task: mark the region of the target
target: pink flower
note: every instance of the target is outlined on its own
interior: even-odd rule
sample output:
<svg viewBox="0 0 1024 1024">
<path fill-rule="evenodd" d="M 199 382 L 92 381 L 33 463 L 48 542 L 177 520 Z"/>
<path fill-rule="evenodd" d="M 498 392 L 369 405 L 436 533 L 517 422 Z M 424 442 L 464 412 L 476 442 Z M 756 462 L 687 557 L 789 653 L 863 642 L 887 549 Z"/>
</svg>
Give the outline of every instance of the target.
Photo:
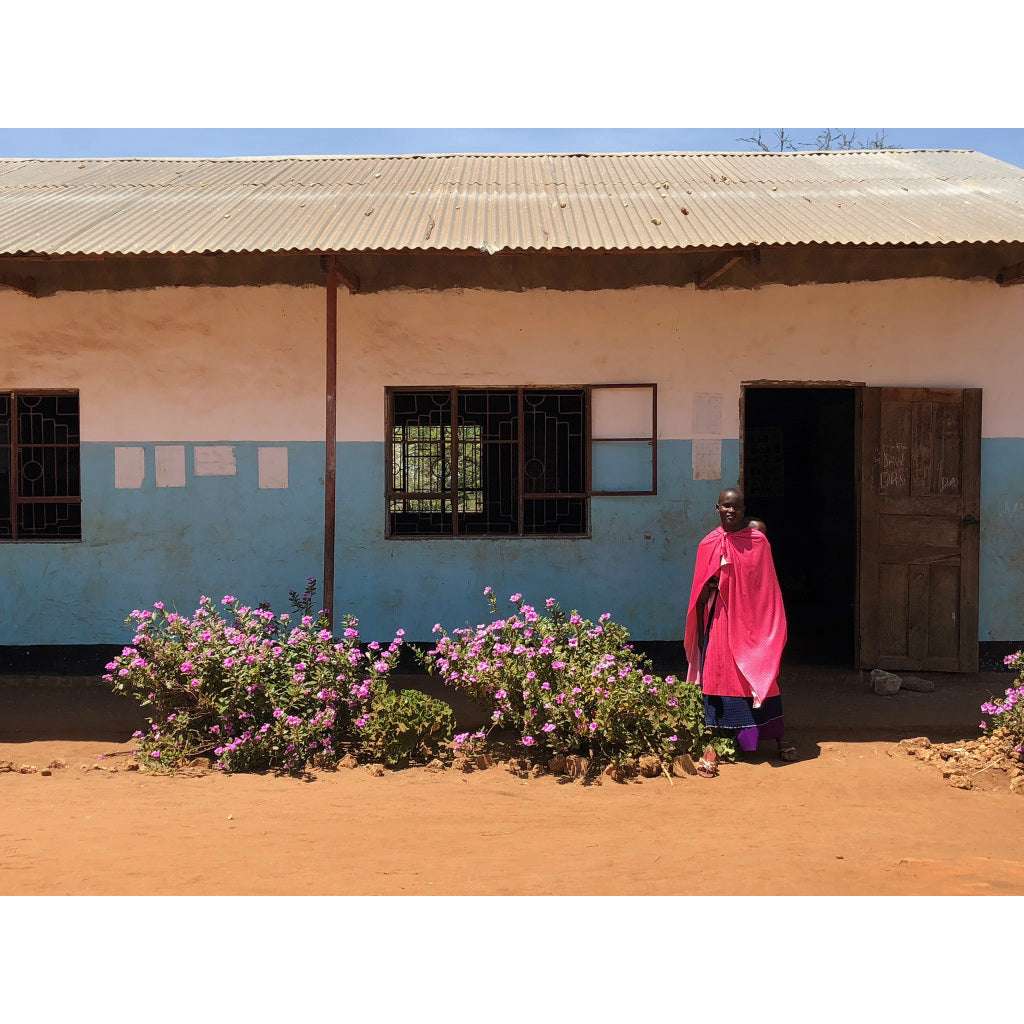
<svg viewBox="0 0 1024 1024">
<path fill-rule="evenodd" d="M 552 723 L 549 722 L 542 727 L 542 730 L 547 733 L 555 730 L 556 726 Z"/>
<path fill-rule="evenodd" d="M 535 744 L 535 739 L 531 736 L 523 736 L 522 742 L 524 746 L 531 746 Z"/>
<path fill-rule="evenodd" d="M 519 603 L 522 599 L 522 593 L 515 593 L 510 596 L 509 601 L 512 603 Z"/>
</svg>

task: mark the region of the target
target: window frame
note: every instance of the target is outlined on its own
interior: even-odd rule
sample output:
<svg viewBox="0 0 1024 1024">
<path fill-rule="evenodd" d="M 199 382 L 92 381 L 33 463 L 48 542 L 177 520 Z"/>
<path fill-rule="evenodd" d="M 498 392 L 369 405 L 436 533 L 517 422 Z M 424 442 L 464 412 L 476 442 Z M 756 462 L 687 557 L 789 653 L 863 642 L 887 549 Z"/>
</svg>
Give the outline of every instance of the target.
<svg viewBox="0 0 1024 1024">
<path fill-rule="evenodd" d="M 6 512 L 10 519 L 11 537 L 0 537 L 0 544 L 28 544 L 81 543 L 84 533 L 81 515 L 81 453 L 82 449 L 81 426 L 81 394 L 79 389 L 63 388 L 0 388 L 0 394 L 10 400 L 9 421 L 9 440 L 0 446 L 8 458 L 9 483 Z M 77 406 L 77 441 L 68 445 L 48 444 L 23 444 L 19 435 L 19 400 L 50 397 L 75 399 Z M 24 448 L 62 448 L 74 453 L 77 463 L 79 493 L 30 497 L 22 496 L 23 480 L 19 465 L 20 455 Z M 19 508 L 27 505 L 70 505 L 79 507 L 77 533 L 55 536 L 36 535 L 19 535 Z"/>
<path fill-rule="evenodd" d="M 397 540 L 431 540 L 460 538 L 483 539 L 572 540 L 590 538 L 592 528 L 591 499 L 596 496 L 649 496 L 657 494 L 657 384 L 650 382 L 605 384 L 455 385 L 385 386 L 385 418 L 384 514 L 385 538 Z M 459 395 L 468 392 L 516 392 L 518 406 L 517 417 L 521 428 L 524 413 L 524 392 L 583 392 L 584 489 L 580 491 L 526 493 L 523 485 L 525 468 L 521 458 L 518 465 L 518 531 L 509 533 L 465 532 L 459 530 L 459 482 L 464 474 L 449 471 L 450 487 L 446 492 L 415 492 L 397 491 L 394 487 L 395 457 L 395 396 L 401 394 L 447 394 L 450 407 L 457 415 Z M 596 443 L 648 443 L 651 447 L 651 488 L 642 490 L 593 490 L 593 392 L 606 389 L 651 389 L 651 436 L 602 436 Z M 585 529 L 578 533 L 529 533 L 524 530 L 524 506 L 527 498 L 540 500 L 565 498 L 584 501 Z M 452 530 L 441 532 L 407 533 L 393 531 L 391 506 L 394 501 L 436 499 L 440 494 L 442 505 L 441 514 L 451 516 Z M 449 435 L 449 467 L 459 467 L 459 430 L 448 425 L 442 432 Z M 518 433 L 520 447 L 524 442 L 521 429 Z"/>
<path fill-rule="evenodd" d="M 588 431 L 587 442 L 588 478 L 588 497 L 621 496 L 655 496 L 658 492 L 658 432 L 657 409 L 657 382 L 638 382 L 636 383 L 611 383 L 588 385 L 587 390 L 587 409 Z M 602 436 L 596 440 L 593 436 L 593 407 L 592 393 L 601 390 L 625 390 L 651 389 L 651 435 L 633 436 Z M 592 463 L 595 444 L 624 443 L 648 443 L 652 449 L 651 460 L 651 488 L 642 490 L 610 489 L 594 490 L 592 482 Z"/>
</svg>

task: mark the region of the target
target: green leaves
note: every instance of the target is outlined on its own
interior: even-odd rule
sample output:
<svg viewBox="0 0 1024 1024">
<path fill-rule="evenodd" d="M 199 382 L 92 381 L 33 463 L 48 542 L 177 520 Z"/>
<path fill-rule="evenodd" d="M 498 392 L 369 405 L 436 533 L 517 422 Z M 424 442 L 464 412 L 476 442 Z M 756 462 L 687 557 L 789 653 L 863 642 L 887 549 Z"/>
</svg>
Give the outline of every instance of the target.
<svg viewBox="0 0 1024 1024">
<path fill-rule="evenodd" d="M 452 735 L 453 717 L 449 706 L 417 694 L 394 694 L 386 683 L 402 643 L 401 632 L 390 645 L 360 645 L 356 619 L 345 617 L 340 638 L 331 634 L 324 616 L 314 616 L 315 580 L 309 579 L 304 594 L 291 593 L 298 620 L 288 615 L 276 616 L 267 606 L 249 607 L 228 595 L 218 608 L 205 596 L 191 618 L 167 612 L 159 602 L 152 610 L 134 611 L 128 621 L 136 628 L 132 642 L 108 667 L 107 681 L 153 710 L 147 729 L 136 734 L 136 754 L 142 762 L 165 769 L 185 766 L 197 756 L 209 757 L 229 771 L 276 771 L 301 774 L 312 759 L 321 767 L 332 767 L 346 751 L 393 767 L 435 754 L 439 743 Z"/>
<path fill-rule="evenodd" d="M 381 763 L 388 767 L 406 767 L 414 760 L 425 762 L 439 755 L 452 736 L 455 723 L 454 714 L 448 704 L 415 690 L 404 690 L 397 693 L 386 686 L 375 690 L 367 723 L 362 732 L 362 750 L 369 760 Z"/>
<path fill-rule="evenodd" d="M 575 611 L 567 615 L 553 598 L 547 599 L 545 616 L 513 594 L 514 614 L 499 619 L 492 590 L 484 590 L 491 605 L 492 622 L 473 629 L 455 629 L 450 636 L 439 626 L 437 644 L 420 658 L 430 671 L 492 713 L 493 728 L 512 729 L 534 757 L 581 754 L 606 762 L 653 753 L 668 760 L 677 753 L 701 754 L 708 738 L 700 690 L 694 685 L 654 674 L 650 660 L 630 647 L 628 630 L 605 612 L 595 624 Z"/>
</svg>

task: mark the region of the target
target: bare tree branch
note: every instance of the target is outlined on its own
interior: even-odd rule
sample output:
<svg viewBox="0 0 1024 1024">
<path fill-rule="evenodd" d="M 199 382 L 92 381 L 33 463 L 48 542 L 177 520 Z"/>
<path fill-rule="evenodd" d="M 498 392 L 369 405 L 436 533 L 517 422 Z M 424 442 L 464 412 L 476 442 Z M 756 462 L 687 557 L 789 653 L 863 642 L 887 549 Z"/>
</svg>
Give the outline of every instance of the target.
<svg viewBox="0 0 1024 1024">
<path fill-rule="evenodd" d="M 769 136 L 775 136 L 766 140 L 764 131 L 759 128 L 754 136 L 738 139 L 737 141 L 749 144 L 751 148 L 767 152 L 789 152 L 801 150 L 818 152 L 875 149 L 895 149 L 900 148 L 895 144 L 889 144 L 884 130 L 876 130 L 874 135 L 863 141 L 858 140 L 856 129 L 850 130 L 827 128 L 821 130 L 813 142 L 794 141 L 793 136 L 784 129 L 772 129 Z"/>
</svg>

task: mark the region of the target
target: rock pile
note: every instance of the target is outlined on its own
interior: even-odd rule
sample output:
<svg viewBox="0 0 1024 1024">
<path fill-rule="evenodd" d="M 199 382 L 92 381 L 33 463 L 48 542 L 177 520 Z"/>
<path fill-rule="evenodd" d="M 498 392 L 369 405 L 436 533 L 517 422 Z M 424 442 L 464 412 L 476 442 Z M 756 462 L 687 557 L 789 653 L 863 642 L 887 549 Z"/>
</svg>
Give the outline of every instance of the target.
<svg viewBox="0 0 1024 1024">
<path fill-rule="evenodd" d="M 1015 750 L 1013 738 L 1003 730 L 998 730 L 991 735 L 961 742 L 933 744 L 927 737 L 904 739 L 897 746 L 897 750 L 936 767 L 951 786 L 962 789 L 974 789 L 980 782 L 982 773 L 989 774 L 989 780 L 999 773 L 1011 792 L 1024 795 L 1024 762 Z"/>
</svg>

